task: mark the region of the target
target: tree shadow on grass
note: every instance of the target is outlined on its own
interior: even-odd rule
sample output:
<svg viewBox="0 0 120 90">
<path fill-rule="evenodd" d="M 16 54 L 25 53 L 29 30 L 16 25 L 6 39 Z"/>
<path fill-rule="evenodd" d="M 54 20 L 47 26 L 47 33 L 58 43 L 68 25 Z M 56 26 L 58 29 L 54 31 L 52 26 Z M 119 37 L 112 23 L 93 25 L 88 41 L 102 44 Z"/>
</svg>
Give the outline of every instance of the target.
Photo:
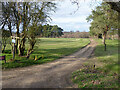
<svg viewBox="0 0 120 90">
<path fill-rule="evenodd" d="M 11 68 L 22 67 L 31 65 L 38 64 L 46 63 L 52 61 L 53 61 L 60 58 L 64 55 L 70 55 L 70 54 L 75 52 L 78 51 L 78 48 L 60 48 L 56 49 L 38 49 L 34 51 L 31 55 L 29 59 L 25 58 L 27 57 L 22 57 L 16 56 L 15 61 L 5 63 L 1 64 L 3 65 L 3 68 Z M 37 56 L 37 60 L 33 59 L 36 57 L 34 56 Z M 79 48 L 81 48 L 80 46 Z M 42 56 L 43 54 L 43 58 Z"/>
<path fill-rule="evenodd" d="M 11 54 L 11 50 L 5 50 L 4 53 L 7 54 Z"/>
<path fill-rule="evenodd" d="M 78 50 L 80 50 L 82 47 L 79 47 L 79 48 L 78 47 L 77 48 L 39 49 L 36 50 L 32 53 L 33 55 L 48 55 L 49 56 L 50 55 L 50 56 L 53 55 L 54 56 L 54 55 L 60 55 L 61 56 L 61 55 L 69 55 L 78 51 Z M 80 49 L 79 48 L 80 48 Z"/>
</svg>

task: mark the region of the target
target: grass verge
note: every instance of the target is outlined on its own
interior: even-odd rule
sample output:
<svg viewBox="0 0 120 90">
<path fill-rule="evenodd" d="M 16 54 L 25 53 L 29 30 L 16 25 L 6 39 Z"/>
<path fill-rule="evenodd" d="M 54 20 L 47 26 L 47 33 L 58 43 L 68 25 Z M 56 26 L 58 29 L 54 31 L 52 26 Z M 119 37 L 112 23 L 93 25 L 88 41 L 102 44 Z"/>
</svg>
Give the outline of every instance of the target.
<svg viewBox="0 0 120 90">
<path fill-rule="evenodd" d="M 119 83 L 120 83 L 118 79 L 120 79 L 120 76 L 118 72 L 118 68 L 120 67 L 118 64 L 118 40 L 106 40 L 107 47 L 107 51 L 104 51 L 104 47 L 102 43 L 102 40 L 100 39 L 95 41 L 99 42 L 98 43 L 98 44 L 95 51 L 94 56 L 94 57 L 89 59 L 89 60 L 84 63 L 83 68 L 79 70 L 72 73 L 72 81 L 77 84 L 79 88 L 117 88 L 119 87 Z M 94 66 L 95 64 L 95 68 Z"/>
</svg>

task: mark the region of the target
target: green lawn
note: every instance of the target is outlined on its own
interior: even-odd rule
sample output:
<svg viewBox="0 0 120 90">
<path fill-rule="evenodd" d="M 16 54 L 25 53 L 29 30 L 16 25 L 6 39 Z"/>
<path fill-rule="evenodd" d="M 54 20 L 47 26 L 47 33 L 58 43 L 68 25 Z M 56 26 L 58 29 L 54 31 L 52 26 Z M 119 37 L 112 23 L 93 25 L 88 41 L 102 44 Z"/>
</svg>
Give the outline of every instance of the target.
<svg viewBox="0 0 120 90">
<path fill-rule="evenodd" d="M 102 43 L 102 40 L 100 39 L 95 41 L 99 42 L 98 43 L 98 47 L 97 45 L 94 55 L 94 57 L 84 63 L 84 67 L 81 69 L 74 72 L 73 71 L 72 77 L 72 81 L 77 84 L 79 88 L 118 88 L 120 83 L 119 81 L 118 83 L 118 78 L 120 79 L 119 73 L 118 72 L 118 68 L 120 68 L 118 65 L 118 40 L 108 40 L 106 41 L 107 47 L 107 51 L 104 51 L 104 47 Z M 95 64 L 95 69 L 94 67 Z"/>
<path fill-rule="evenodd" d="M 72 38 L 39 38 L 38 37 L 37 42 L 35 46 L 34 51 L 30 57 L 31 58 L 27 59 L 24 57 L 20 57 L 16 55 L 15 60 L 16 61 L 12 61 L 9 59 L 12 59 L 11 48 L 11 47 L 8 43 L 5 53 L 1 54 L 4 55 L 6 55 L 7 63 L 5 64 L 3 60 L 2 63 L 2 68 L 7 69 L 7 68 L 11 68 L 22 67 L 36 64 L 40 64 L 49 62 L 57 59 L 65 55 L 68 55 L 76 51 L 80 48 L 81 48 L 86 45 L 90 42 L 89 39 L 82 39 L 76 38 L 78 39 Z M 34 57 L 40 58 L 36 61 L 34 59 Z M 26 51 L 28 48 L 28 42 L 26 45 Z"/>
</svg>

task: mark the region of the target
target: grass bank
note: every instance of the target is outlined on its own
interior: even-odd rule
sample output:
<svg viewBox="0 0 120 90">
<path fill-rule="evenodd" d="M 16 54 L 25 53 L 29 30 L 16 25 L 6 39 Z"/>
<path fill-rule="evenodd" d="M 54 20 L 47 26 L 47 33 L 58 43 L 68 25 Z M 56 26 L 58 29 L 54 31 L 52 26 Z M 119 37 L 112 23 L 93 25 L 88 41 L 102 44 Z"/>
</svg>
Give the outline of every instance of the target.
<svg viewBox="0 0 120 90">
<path fill-rule="evenodd" d="M 7 64 L 6 62 L 5 64 L 3 60 L 2 62 L 2 68 L 6 69 L 10 68 L 14 68 L 27 66 L 32 65 L 45 63 L 55 60 L 63 56 L 68 55 L 75 52 L 80 48 L 81 48 L 86 45 L 90 42 L 89 39 L 85 39 L 79 38 L 78 39 L 72 38 L 39 38 L 38 37 L 37 42 L 34 48 L 34 52 L 31 55 L 29 59 L 27 59 L 24 57 L 20 57 L 16 55 L 15 57 L 15 61 L 11 61 L 10 59 L 12 59 L 11 48 L 11 46 L 9 44 L 7 45 L 5 53 L 1 54 L 4 55 L 6 55 Z M 27 42 L 26 47 L 26 51 L 27 53 L 28 45 L 29 45 Z M 38 60 L 34 60 L 35 56 Z"/>
<path fill-rule="evenodd" d="M 120 77 L 118 71 L 118 70 L 120 66 L 118 64 L 118 40 L 106 40 L 107 47 L 107 51 L 104 51 L 104 47 L 102 43 L 102 40 L 100 39 L 95 41 L 99 42 L 98 43 L 98 44 L 94 53 L 94 57 L 85 62 L 82 69 L 78 70 L 74 72 L 73 71 L 72 77 L 72 81 L 77 84 L 79 88 L 118 88 L 120 83 L 118 80 L 118 77 L 120 80 Z M 95 64 L 95 68 L 94 66 Z"/>
</svg>

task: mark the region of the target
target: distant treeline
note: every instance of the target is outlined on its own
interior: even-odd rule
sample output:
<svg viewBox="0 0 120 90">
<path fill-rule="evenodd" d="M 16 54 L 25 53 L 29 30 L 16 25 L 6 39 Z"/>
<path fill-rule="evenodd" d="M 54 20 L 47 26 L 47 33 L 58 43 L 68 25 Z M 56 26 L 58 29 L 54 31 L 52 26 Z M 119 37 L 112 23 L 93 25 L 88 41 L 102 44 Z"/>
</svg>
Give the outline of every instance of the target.
<svg viewBox="0 0 120 90">
<path fill-rule="evenodd" d="M 59 37 L 62 35 L 63 35 L 63 29 L 57 26 L 58 25 L 53 25 L 53 26 L 48 24 L 46 25 L 41 26 L 43 25 L 38 26 L 38 29 L 35 30 L 36 36 L 43 37 L 52 37 L 50 38 L 54 37 L 52 38 Z"/>
<path fill-rule="evenodd" d="M 71 32 L 66 32 L 62 33 L 65 34 L 60 37 L 64 38 L 89 38 L 89 32 L 81 32 L 77 31 L 75 32 L 69 31 Z"/>
</svg>

